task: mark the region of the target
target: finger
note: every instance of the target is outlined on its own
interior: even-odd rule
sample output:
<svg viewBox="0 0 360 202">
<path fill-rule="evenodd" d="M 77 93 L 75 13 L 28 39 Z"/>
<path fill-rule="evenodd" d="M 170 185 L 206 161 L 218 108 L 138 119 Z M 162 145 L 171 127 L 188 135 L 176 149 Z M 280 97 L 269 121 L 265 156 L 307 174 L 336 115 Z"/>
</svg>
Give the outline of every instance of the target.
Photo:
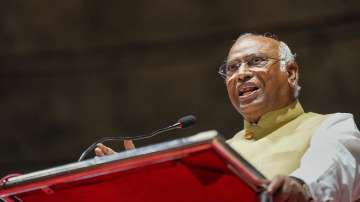
<svg viewBox="0 0 360 202">
<path fill-rule="evenodd" d="M 295 188 L 293 188 L 297 185 L 289 178 L 285 177 L 283 183 L 282 187 L 281 187 L 276 195 L 277 200 L 275 201 L 284 202 L 290 200 L 291 202 L 291 198 L 295 196 L 290 195 L 295 192 Z"/>
<path fill-rule="evenodd" d="M 302 194 L 298 192 L 295 191 L 291 193 L 289 198 L 288 201 L 289 202 L 301 202 L 306 201 Z"/>
<path fill-rule="evenodd" d="M 271 182 L 268 187 L 267 192 L 268 190 L 269 194 L 273 194 L 279 190 L 283 184 L 284 182 L 284 177 L 282 176 L 276 176 Z"/>
<path fill-rule="evenodd" d="M 105 155 L 110 155 L 115 153 L 115 151 L 110 148 L 106 146 L 101 143 L 100 143 L 96 145 L 98 146 L 97 147 L 102 150 L 102 151 L 104 154 Z"/>
<path fill-rule="evenodd" d="M 125 149 L 128 150 L 135 149 L 135 146 L 132 140 L 124 140 L 123 144 L 124 144 Z"/>
<path fill-rule="evenodd" d="M 294 202 L 299 202 L 308 201 L 308 200 L 304 191 L 304 189 L 298 182 L 294 181 L 293 180 L 294 186 L 291 193 L 290 194 L 290 198 L 294 200 L 288 200 Z"/>
<path fill-rule="evenodd" d="M 267 185 L 269 185 L 271 182 L 271 180 L 265 179 L 260 179 L 261 183 Z"/>
<path fill-rule="evenodd" d="M 268 186 L 271 182 L 271 181 L 266 179 L 262 179 L 260 180 L 261 186 L 261 187 L 267 190 Z"/>
<path fill-rule="evenodd" d="M 278 198 L 280 202 L 286 201 L 291 202 L 295 202 L 305 197 L 304 196 L 304 195 L 302 186 L 296 181 L 288 177 L 286 177 L 283 185 L 280 192 L 278 194 L 279 197 Z"/>
<path fill-rule="evenodd" d="M 95 152 L 96 156 L 100 157 L 103 156 L 104 156 L 104 154 L 100 148 L 95 148 Z"/>
<path fill-rule="evenodd" d="M 301 192 L 297 191 L 299 190 L 293 189 L 290 194 L 288 198 L 287 202 L 302 202 L 304 201 Z"/>
</svg>

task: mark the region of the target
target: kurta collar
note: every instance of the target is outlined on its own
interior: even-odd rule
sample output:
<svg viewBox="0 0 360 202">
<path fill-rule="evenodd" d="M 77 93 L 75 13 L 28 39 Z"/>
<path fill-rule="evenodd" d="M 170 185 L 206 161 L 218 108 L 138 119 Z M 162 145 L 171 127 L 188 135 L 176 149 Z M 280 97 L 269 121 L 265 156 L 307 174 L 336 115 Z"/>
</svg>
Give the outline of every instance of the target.
<svg viewBox="0 0 360 202">
<path fill-rule="evenodd" d="M 304 113 L 304 111 L 301 105 L 298 100 L 295 101 L 286 107 L 273 111 L 269 112 L 262 116 L 258 122 L 259 123 L 250 123 L 244 119 L 245 138 L 248 139 L 253 139 L 257 140 L 262 138 L 274 131 L 282 126 L 287 123 Z"/>
</svg>

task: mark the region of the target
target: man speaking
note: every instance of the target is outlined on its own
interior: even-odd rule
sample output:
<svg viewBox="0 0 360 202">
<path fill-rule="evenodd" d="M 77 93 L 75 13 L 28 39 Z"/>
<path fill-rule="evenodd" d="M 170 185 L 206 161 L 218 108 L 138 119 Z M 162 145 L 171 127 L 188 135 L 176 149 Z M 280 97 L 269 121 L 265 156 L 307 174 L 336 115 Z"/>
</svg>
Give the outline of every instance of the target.
<svg viewBox="0 0 360 202">
<path fill-rule="evenodd" d="M 360 158 L 360 134 L 351 114 L 339 113 L 324 115 L 313 113 L 305 113 L 301 105 L 297 99 L 299 94 L 300 88 L 298 84 L 299 68 L 292 53 L 286 44 L 270 37 L 253 34 L 244 34 L 239 37 L 230 50 L 225 64 L 220 67 L 219 73 L 225 80 L 228 94 L 232 104 L 235 108 L 244 118 L 244 128 L 227 142 L 271 181 L 264 182 L 268 188 L 268 192 L 272 195 L 275 201 L 334 201 L 349 202 L 358 200 L 360 196 L 360 170 L 359 166 Z M 98 156 L 113 154 L 113 150 L 99 143 L 95 151 Z M 125 144 L 126 148 L 133 148 L 132 142 L 128 140 Z"/>
</svg>

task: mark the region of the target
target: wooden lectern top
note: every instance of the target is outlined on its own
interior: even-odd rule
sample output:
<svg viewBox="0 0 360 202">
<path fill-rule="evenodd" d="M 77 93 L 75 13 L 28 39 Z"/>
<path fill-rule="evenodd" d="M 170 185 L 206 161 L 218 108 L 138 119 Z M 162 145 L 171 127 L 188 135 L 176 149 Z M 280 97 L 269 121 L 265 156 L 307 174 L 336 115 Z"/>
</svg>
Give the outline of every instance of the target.
<svg viewBox="0 0 360 202">
<path fill-rule="evenodd" d="M 209 131 L 189 137 L 126 151 L 109 156 L 100 157 L 14 177 L 7 179 L 0 187 L 0 198 L 6 201 L 22 201 L 27 202 L 50 201 L 54 202 L 67 201 L 100 201 L 113 202 L 118 201 L 147 202 L 154 201 L 158 202 L 167 201 L 177 202 L 188 201 L 205 202 L 259 201 L 259 194 L 263 189 L 260 184 L 265 177 L 235 151 L 227 145 L 224 139 L 215 131 Z"/>
</svg>

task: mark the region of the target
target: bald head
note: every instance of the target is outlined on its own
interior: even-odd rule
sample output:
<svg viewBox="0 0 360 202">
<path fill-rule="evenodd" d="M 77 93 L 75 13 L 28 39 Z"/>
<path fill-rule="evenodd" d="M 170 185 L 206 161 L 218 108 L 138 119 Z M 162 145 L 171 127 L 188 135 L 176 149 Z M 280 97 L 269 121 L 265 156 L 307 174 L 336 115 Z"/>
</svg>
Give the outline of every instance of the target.
<svg viewBox="0 0 360 202">
<path fill-rule="evenodd" d="M 279 58 L 282 59 L 281 64 L 280 66 L 281 70 L 286 71 L 286 64 L 291 63 L 295 63 L 295 56 L 291 51 L 289 47 L 286 43 L 275 38 L 275 36 L 271 34 L 259 35 L 260 34 L 246 33 L 239 36 L 233 45 L 233 47 L 239 43 L 246 39 L 253 39 L 268 45 L 270 49 L 271 48 L 278 51 L 278 54 L 277 52 Z M 229 55 L 232 49 L 231 47 Z"/>
<path fill-rule="evenodd" d="M 234 44 L 231 48 L 229 52 L 227 60 L 230 61 L 234 58 L 242 56 L 238 54 L 241 50 L 241 54 L 250 54 L 254 52 L 255 51 L 260 54 L 264 53 L 268 54 L 269 53 L 271 57 L 278 58 L 280 55 L 279 46 L 280 48 L 280 42 L 272 38 L 267 37 L 259 35 L 251 34 L 245 34 L 238 37 Z"/>
</svg>

